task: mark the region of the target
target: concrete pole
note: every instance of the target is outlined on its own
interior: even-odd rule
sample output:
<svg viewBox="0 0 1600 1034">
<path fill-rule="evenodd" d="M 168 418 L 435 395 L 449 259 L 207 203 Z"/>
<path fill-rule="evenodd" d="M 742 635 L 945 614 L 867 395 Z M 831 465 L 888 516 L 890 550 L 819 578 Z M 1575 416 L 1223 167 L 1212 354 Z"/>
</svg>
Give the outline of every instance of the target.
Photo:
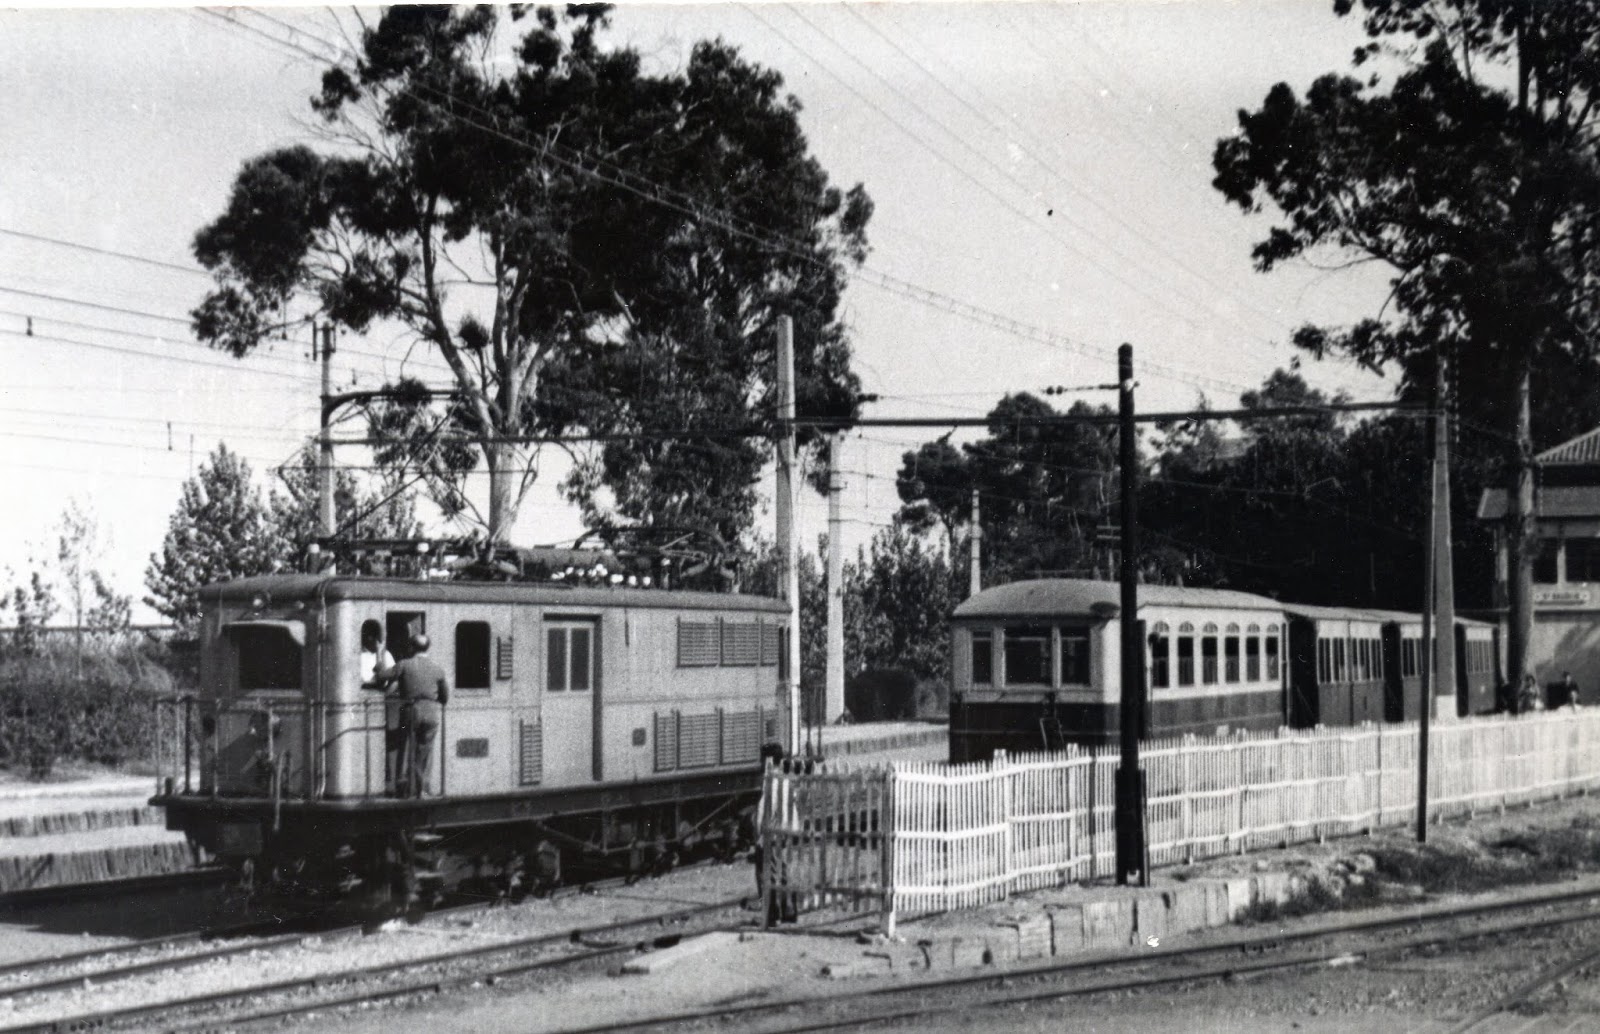
<svg viewBox="0 0 1600 1034">
<path fill-rule="evenodd" d="M 843 432 L 834 432 L 830 441 L 830 463 L 828 487 L 829 521 L 827 569 L 827 639 L 825 700 L 822 721 L 831 723 L 839 719 L 845 709 L 844 616 L 842 494 L 843 488 L 842 451 L 844 439 Z"/>
<path fill-rule="evenodd" d="M 800 670 L 801 666 L 800 631 L 800 598 L 798 568 L 798 528 L 795 512 L 795 469 L 796 447 L 793 421 L 796 415 L 794 377 L 793 325 L 791 316 L 781 316 L 777 328 L 777 402 L 778 406 L 777 479 L 775 503 L 781 591 L 788 608 L 786 646 L 788 661 L 786 682 L 780 687 L 785 696 L 784 705 L 788 711 L 786 752 L 792 755 L 798 754 L 801 746 Z"/>
<path fill-rule="evenodd" d="M 971 493 L 971 506 L 969 552 L 969 598 L 978 594 L 981 590 L 981 543 L 982 539 L 980 499 L 979 490 L 973 489 Z"/>
<path fill-rule="evenodd" d="M 1434 422 L 1433 502 L 1434 527 L 1433 531 L 1435 615 L 1435 682 L 1436 716 L 1444 722 L 1458 718 L 1456 701 L 1457 683 L 1456 674 L 1451 512 L 1450 497 L 1450 442 L 1451 434 L 1447 359 L 1442 352 L 1436 367 L 1435 397 L 1438 415 Z"/>
</svg>

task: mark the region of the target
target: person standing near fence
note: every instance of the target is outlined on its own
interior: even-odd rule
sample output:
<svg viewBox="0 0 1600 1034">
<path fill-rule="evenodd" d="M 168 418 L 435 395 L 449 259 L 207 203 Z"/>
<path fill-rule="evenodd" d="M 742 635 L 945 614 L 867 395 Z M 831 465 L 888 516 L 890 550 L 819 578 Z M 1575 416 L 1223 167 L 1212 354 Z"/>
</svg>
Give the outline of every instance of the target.
<svg viewBox="0 0 1600 1034">
<path fill-rule="evenodd" d="M 396 793 L 402 796 L 420 796 L 427 792 L 432 746 L 441 721 L 442 709 L 448 702 L 450 687 L 444 672 L 427 654 L 431 644 L 426 634 L 417 633 L 411 639 L 413 654 L 377 676 L 391 686 L 400 706 L 398 727 L 399 751 L 396 780 Z"/>
</svg>

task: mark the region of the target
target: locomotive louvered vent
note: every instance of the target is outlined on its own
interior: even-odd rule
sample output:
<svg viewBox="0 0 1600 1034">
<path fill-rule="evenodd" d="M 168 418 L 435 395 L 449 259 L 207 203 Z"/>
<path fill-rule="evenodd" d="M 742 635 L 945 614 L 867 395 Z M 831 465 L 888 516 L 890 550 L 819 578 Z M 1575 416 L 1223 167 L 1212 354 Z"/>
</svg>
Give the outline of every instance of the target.
<svg viewBox="0 0 1600 1034">
<path fill-rule="evenodd" d="M 714 712 L 706 715 L 682 715 L 679 720 L 678 762 L 680 768 L 693 768 L 714 766 L 719 763 L 720 714 Z"/>
<path fill-rule="evenodd" d="M 762 715 L 759 711 L 723 714 L 722 764 L 737 764 L 752 763 L 758 760 L 760 755 Z"/>
<path fill-rule="evenodd" d="M 519 784 L 525 786 L 536 785 L 542 782 L 542 726 L 540 722 L 520 722 L 519 751 Z"/>
<path fill-rule="evenodd" d="M 761 659 L 761 626 L 755 623 L 741 623 L 725 620 L 721 625 L 721 663 L 726 666 L 757 666 Z"/>
<path fill-rule="evenodd" d="M 678 716 L 676 712 L 670 712 L 665 714 L 657 713 L 655 717 L 654 758 L 655 770 L 659 772 L 674 770 L 677 765 L 677 730 Z"/>
<path fill-rule="evenodd" d="M 678 627 L 678 667 L 715 666 L 720 663 L 721 651 L 718 623 L 714 621 L 686 621 L 679 618 Z"/>
<path fill-rule="evenodd" d="M 761 665 L 770 666 L 778 664 L 782 647 L 782 639 L 783 629 L 780 625 L 764 623 L 761 627 Z"/>
<path fill-rule="evenodd" d="M 777 714 L 773 714 L 765 717 L 762 730 L 763 741 L 776 741 L 778 738 L 778 726 L 779 718 Z"/>
<path fill-rule="evenodd" d="M 502 680 L 512 679 L 513 674 L 514 641 L 512 636 L 497 637 L 496 644 L 496 678 Z"/>
</svg>

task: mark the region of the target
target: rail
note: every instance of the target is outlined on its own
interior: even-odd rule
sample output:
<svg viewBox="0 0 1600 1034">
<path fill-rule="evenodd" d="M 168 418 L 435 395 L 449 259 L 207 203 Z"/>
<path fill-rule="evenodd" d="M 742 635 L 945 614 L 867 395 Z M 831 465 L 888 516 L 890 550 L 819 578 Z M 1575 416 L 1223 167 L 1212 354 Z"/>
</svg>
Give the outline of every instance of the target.
<svg viewBox="0 0 1600 1034">
<path fill-rule="evenodd" d="M 969 907 L 1006 898 L 1012 893 L 1109 875 L 1114 863 L 1113 792 L 1118 751 L 1112 747 L 997 756 L 990 763 L 770 766 L 765 774 L 760 830 L 762 890 L 769 921 L 825 904 L 880 910 L 891 931 L 898 914 Z M 1148 741 L 1141 752 L 1147 784 L 1147 842 L 1153 867 L 1410 823 L 1415 809 L 1417 728 L 1415 723 Z M 1600 786 L 1600 709 L 1566 709 L 1533 715 L 1474 718 L 1432 729 L 1428 799 L 1436 818 L 1540 800 Z"/>
</svg>

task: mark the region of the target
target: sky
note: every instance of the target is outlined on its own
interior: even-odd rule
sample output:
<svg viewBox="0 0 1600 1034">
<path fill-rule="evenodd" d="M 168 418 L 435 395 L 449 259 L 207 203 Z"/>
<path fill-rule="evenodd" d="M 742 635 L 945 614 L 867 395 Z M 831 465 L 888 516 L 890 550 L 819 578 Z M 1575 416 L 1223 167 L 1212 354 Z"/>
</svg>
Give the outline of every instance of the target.
<svg viewBox="0 0 1600 1034">
<path fill-rule="evenodd" d="M 812 152 L 840 187 L 863 183 L 875 203 L 867 264 L 847 290 L 844 311 L 872 417 L 981 417 L 1004 393 L 1114 381 L 1116 346 L 1134 345 L 1139 409 L 1188 409 L 1203 397 L 1225 407 L 1294 357 L 1288 334 L 1301 323 L 1340 324 L 1380 311 L 1387 288 L 1377 269 L 1340 269 L 1333 254 L 1257 274 L 1248 255 L 1270 221 L 1229 207 L 1210 185 L 1212 146 L 1280 80 L 1302 92 L 1318 74 L 1347 69 L 1360 26 L 1332 15 L 1332 0 L 1109 0 L 1087 3 L 958 3 L 621 5 L 609 38 L 636 47 L 655 69 L 681 68 L 694 41 L 721 35 L 751 60 L 779 71 L 796 97 Z M 301 51 L 335 54 L 354 18 L 347 10 L 273 8 L 0 10 L 0 417 L 0 577 L 49 552 L 61 511 L 74 500 L 98 516 L 104 542 L 97 562 L 115 587 L 138 598 L 184 481 L 222 441 L 249 461 L 261 486 L 316 433 L 319 375 L 305 330 L 242 362 L 205 348 L 190 335 L 187 315 L 210 285 L 189 250 L 195 232 L 220 212 L 240 163 L 272 147 L 315 142 L 308 103 L 324 67 Z M 852 550 L 889 522 L 899 504 L 892 481 L 903 451 L 942 433 L 864 428 L 845 443 L 844 540 Z M 403 372 L 443 385 L 443 364 L 389 331 L 341 339 L 334 375 L 339 388 L 376 387 Z M 583 527 L 554 490 L 563 468 L 551 457 L 511 536 L 520 544 L 571 541 Z M 1394 385 L 1342 363 L 1305 363 L 1311 384 L 1363 400 L 1389 399 Z M 802 542 L 826 530 L 826 500 L 802 499 Z M 461 533 L 427 513 L 432 533 Z M 1114 406 L 1112 392 L 1073 395 Z M 135 620 L 157 620 L 141 603 Z"/>
</svg>

